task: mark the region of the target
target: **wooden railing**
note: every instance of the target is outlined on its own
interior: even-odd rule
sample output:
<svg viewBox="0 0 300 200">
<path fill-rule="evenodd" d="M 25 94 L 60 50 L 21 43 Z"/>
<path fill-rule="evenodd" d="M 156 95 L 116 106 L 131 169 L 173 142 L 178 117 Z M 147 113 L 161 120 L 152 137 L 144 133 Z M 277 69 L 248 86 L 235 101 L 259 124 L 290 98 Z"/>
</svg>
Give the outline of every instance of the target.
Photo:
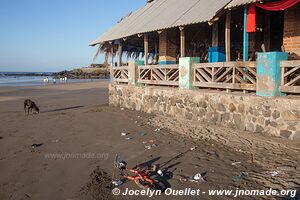
<svg viewBox="0 0 300 200">
<path fill-rule="evenodd" d="M 145 66 L 138 66 L 138 78 L 137 82 L 140 83 L 152 85 L 159 85 L 178 86 L 179 84 L 179 66 L 177 65 L 147 65 Z"/>
<path fill-rule="evenodd" d="M 112 70 L 113 78 L 113 82 L 118 83 L 128 83 L 128 66 L 122 66 L 118 67 L 113 67 Z"/>
<path fill-rule="evenodd" d="M 256 90 L 256 62 L 219 62 L 217 63 L 198 63 L 193 65 L 193 69 L 194 75 L 193 85 L 197 87 L 210 88 L 232 89 L 241 90 Z"/>
<path fill-rule="evenodd" d="M 281 82 L 281 86 L 280 88 L 281 92 L 288 93 L 300 93 L 300 60 L 297 60 L 293 61 L 281 61 L 282 77 Z"/>
</svg>

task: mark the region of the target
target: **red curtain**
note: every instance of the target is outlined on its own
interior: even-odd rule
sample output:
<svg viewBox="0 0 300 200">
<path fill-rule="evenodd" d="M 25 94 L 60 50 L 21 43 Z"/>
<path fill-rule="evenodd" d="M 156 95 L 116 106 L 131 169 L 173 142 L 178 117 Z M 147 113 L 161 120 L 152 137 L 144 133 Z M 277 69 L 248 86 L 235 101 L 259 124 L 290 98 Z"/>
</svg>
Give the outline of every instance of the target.
<svg viewBox="0 0 300 200">
<path fill-rule="evenodd" d="M 259 7 L 265 10 L 272 11 L 277 11 L 284 10 L 293 6 L 299 2 L 300 2 L 300 0 L 278 0 L 280 1 L 264 3 L 260 4 L 259 3 L 251 4 L 249 7 L 247 15 L 246 31 L 249 32 L 256 32 L 256 15 L 255 6 Z"/>
</svg>

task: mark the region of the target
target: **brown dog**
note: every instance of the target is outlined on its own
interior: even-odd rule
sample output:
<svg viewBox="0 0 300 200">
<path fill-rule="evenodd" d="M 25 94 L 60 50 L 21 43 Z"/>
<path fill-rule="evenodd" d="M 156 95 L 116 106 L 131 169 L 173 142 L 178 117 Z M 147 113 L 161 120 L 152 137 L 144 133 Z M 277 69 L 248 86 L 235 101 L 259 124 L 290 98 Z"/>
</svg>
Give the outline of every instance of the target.
<svg viewBox="0 0 300 200">
<path fill-rule="evenodd" d="M 24 102 L 24 110 L 26 115 L 26 107 L 27 109 L 27 115 L 28 115 L 30 111 L 31 113 L 33 108 L 37 113 L 39 113 L 39 109 L 36 105 L 35 102 L 31 101 L 30 99 L 26 99 Z"/>
</svg>

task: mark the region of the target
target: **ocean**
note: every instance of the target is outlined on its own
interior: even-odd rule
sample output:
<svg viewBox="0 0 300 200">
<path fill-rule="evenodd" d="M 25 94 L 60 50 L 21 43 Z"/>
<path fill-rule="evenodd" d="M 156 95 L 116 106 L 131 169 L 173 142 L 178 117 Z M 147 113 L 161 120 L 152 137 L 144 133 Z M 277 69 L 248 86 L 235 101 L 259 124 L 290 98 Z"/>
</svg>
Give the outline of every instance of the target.
<svg viewBox="0 0 300 200">
<path fill-rule="evenodd" d="M 0 72 L 0 87 L 3 86 L 27 86 L 42 85 L 44 84 L 43 79 L 45 79 L 47 76 L 48 78 L 50 83 L 53 80 L 52 73 L 48 72 L 4 72 Z"/>
<path fill-rule="evenodd" d="M 53 73 L 49 72 L 0 72 L 0 87 L 7 86 L 32 86 L 45 85 L 54 84 L 53 79 Z M 67 81 L 68 83 L 85 82 L 89 82 L 92 80 L 90 79 L 70 79 Z M 65 83 L 67 83 L 63 81 L 56 80 L 56 84 Z M 46 78 L 50 79 L 49 80 L 49 83 L 44 83 L 44 81 L 42 81 Z"/>
</svg>

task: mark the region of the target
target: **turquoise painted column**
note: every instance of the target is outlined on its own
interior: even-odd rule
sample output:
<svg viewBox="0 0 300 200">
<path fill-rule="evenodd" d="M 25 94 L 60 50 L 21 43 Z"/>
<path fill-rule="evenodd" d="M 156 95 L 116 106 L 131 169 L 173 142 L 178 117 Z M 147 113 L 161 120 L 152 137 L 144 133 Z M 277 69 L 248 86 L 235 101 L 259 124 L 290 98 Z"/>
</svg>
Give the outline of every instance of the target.
<svg viewBox="0 0 300 200">
<path fill-rule="evenodd" d="M 257 89 L 256 94 L 259 96 L 280 96 L 284 95 L 284 94 L 280 92 L 281 76 L 280 60 L 287 60 L 288 58 L 288 54 L 283 52 L 266 52 L 264 53 L 258 53 L 257 60 Z"/>
<path fill-rule="evenodd" d="M 247 15 L 248 9 L 246 4 L 244 7 L 244 19 L 243 34 L 243 61 L 248 61 L 248 57 L 249 41 L 249 35 L 246 31 L 247 17 Z"/>
<path fill-rule="evenodd" d="M 181 57 L 183 58 L 179 58 L 179 87 L 182 89 L 192 89 L 193 85 L 193 75 L 192 64 L 195 63 L 200 63 L 200 58 L 198 57 Z"/>
<path fill-rule="evenodd" d="M 128 64 L 128 85 L 133 85 L 135 86 L 137 82 L 137 62 L 135 61 L 129 61 Z"/>
</svg>

